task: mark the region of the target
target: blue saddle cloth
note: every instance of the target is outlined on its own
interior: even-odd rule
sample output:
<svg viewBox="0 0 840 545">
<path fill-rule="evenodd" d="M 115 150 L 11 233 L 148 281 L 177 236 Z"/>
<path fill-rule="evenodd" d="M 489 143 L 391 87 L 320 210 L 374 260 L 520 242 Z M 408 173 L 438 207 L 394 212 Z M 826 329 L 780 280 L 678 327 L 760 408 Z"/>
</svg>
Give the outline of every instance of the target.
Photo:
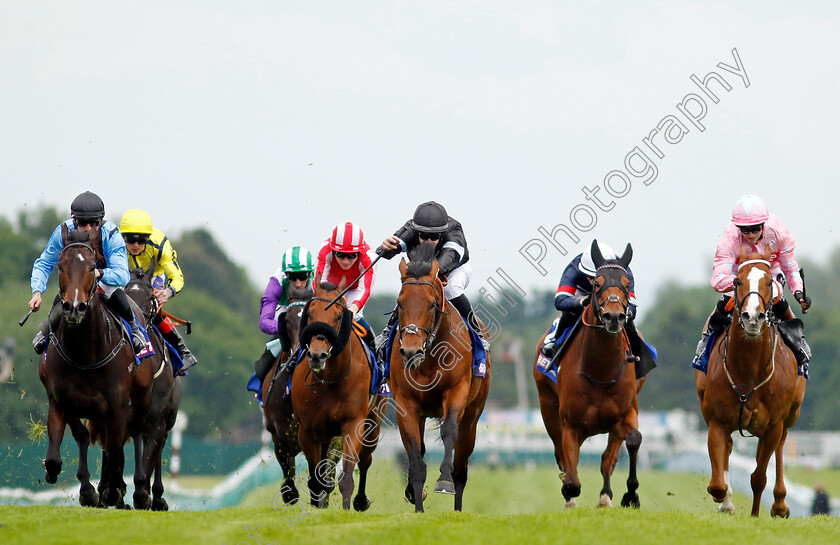
<svg viewBox="0 0 840 545">
<path fill-rule="evenodd" d="M 391 396 L 390 391 L 381 374 L 375 359 L 375 354 L 363 340 L 362 343 L 371 371 L 370 395 L 378 394 L 384 396 Z M 298 348 L 289 364 L 290 368 L 289 377 L 285 386 L 283 397 L 288 397 L 291 392 L 292 377 L 296 367 L 304 357 L 304 349 Z M 246 390 L 255 392 L 255 397 L 262 405 L 262 385 L 256 373 L 253 373 L 247 384 Z"/>
<path fill-rule="evenodd" d="M 141 359 L 154 355 L 156 353 L 153 348 L 147 330 L 137 320 L 137 324 L 145 339 L 145 348 L 139 353 L 135 355 L 135 363 L 139 366 L 141 363 Z M 123 318 L 121 318 L 128 336 L 129 345 L 132 345 L 131 336 L 131 327 L 127 321 Z"/>
<path fill-rule="evenodd" d="M 536 369 L 555 383 L 557 383 L 558 373 L 563 354 L 568 345 L 571 338 L 580 328 L 579 326 L 582 322 L 582 314 L 574 325 L 561 332 L 555 342 L 555 346 L 558 346 L 557 351 L 551 361 L 545 365 L 541 365 L 542 358 L 538 357 L 535 366 Z M 633 343 L 632 338 L 638 338 L 638 346 L 633 350 L 641 353 L 637 354 L 642 359 L 637 364 L 636 372 L 637 379 L 646 374 L 653 368 L 658 357 L 658 351 L 654 346 L 648 343 L 639 335 L 631 332 L 627 334 L 631 337 L 631 346 Z"/>
<path fill-rule="evenodd" d="M 486 376 L 486 361 L 487 355 L 480 338 L 476 332 L 471 327 L 467 326 L 470 336 L 472 355 L 472 361 L 471 363 L 473 376 L 482 377 Z M 390 377 L 390 364 L 393 340 L 400 328 L 398 320 L 389 332 L 386 348 L 384 366 L 386 379 Z M 466 326 L 466 321 L 463 322 Z"/>
<path fill-rule="evenodd" d="M 702 357 L 696 362 L 692 360 L 690 366 L 706 374 L 708 369 L 709 358 L 719 334 L 715 331 L 711 331 Z M 808 363 L 797 365 L 797 375 L 806 377 L 806 380 L 811 380 L 808 371 Z"/>
</svg>

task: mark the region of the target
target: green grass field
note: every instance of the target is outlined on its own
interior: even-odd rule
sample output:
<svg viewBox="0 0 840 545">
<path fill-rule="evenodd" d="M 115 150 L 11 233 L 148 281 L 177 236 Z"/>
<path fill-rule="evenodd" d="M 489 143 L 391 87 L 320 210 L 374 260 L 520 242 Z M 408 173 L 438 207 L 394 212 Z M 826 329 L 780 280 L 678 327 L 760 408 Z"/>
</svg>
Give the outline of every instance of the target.
<svg viewBox="0 0 840 545">
<path fill-rule="evenodd" d="M 318 511 L 302 503 L 288 508 L 272 503 L 280 483 L 258 488 L 238 507 L 214 511 L 158 513 L 87 509 L 76 507 L 30 507 L 0 506 L 0 544 L 72 544 L 94 542 L 129 544 L 207 543 L 228 545 L 268 543 L 330 544 L 347 543 L 498 543 L 504 545 L 543 543 L 584 545 L 596 541 L 610 543 L 637 543 L 647 545 L 698 544 L 835 544 L 840 542 L 840 519 L 825 517 L 773 520 L 764 509 L 758 520 L 748 516 L 749 499 L 736 494 L 736 516 L 717 515 L 715 505 L 705 492 L 706 476 L 647 472 L 640 475 L 641 510 L 595 508 L 601 480 L 596 468 L 584 468 L 581 474 L 583 489 L 577 510 L 564 510 L 557 471 L 546 468 L 491 469 L 480 467 L 473 469 L 464 497 L 465 512 L 452 513 L 452 497 L 430 493 L 426 503 L 426 513 L 418 516 L 402 498 L 404 479 L 396 467 L 374 463 L 368 488 L 373 504 L 365 514 L 340 510 L 340 496 L 333 494 L 330 509 Z M 623 490 L 627 472 L 619 468 L 613 479 L 616 506 Z M 436 468 L 430 467 L 427 489 L 432 489 Z M 258 530 L 259 538 L 249 537 L 247 527 Z"/>
</svg>

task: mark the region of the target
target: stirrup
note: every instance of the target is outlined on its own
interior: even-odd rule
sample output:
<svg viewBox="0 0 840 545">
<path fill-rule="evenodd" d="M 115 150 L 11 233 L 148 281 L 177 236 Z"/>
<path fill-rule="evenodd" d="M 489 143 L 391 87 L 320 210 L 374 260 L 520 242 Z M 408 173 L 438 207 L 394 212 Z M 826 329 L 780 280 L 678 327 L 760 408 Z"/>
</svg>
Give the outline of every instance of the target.
<svg viewBox="0 0 840 545">
<path fill-rule="evenodd" d="M 48 346 L 49 338 L 46 336 L 39 330 L 33 340 L 32 345 L 37 355 L 42 355 Z"/>
</svg>

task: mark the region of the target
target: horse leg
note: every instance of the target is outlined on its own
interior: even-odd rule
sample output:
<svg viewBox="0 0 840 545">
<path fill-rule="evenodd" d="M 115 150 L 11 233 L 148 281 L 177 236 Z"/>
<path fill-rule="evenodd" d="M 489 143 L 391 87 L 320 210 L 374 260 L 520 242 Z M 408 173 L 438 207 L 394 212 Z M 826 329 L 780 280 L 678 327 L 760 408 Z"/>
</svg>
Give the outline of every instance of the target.
<svg viewBox="0 0 840 545">
<path fill-rule="evenodd" d="M 284 411 L 284 417 L 280 417 L 270 430 L 273 440 L 275 456 L 282 469 L 284 477 L 281 489 L 282 498 L 285 505 L 295 504 L 299 499 L 299 492 L 295 484 L 296 472 L 294 457 L 300 449 L 296 438 L 293 432 L 295 431 L 294 420 L 292 416 L 291 402 L 287 400 L 280 400 L 281 411 Z"/>
<path fill-rule="evenodd" d="M 603 481 L 603 486 L 600 495 L 598 508 L 607 508 L 612 507 L 611 501 L 613 496 L 611 485 L 611 477 L 617 461 L 620 448 L 624 440 L 612 430 L 608 435 L 608 444 L 602 456 L 600 468 Z"/>
<path fill-rule="evenodd" d="M 342 506 L 344 510 L 349 510 L 351 506 L 351 500 L 354 489 L 354 485 L 353 474 L 355 466 L 359 462 L 363 436 L 365 432 L 366 423 L 365 419 L 354 419 L 344 423 L 341 427 L 343 439 L 342 457 L 343 461 L 343 472 L 338 484 L 342 499 Z"/>
<path fill-rule="evenodd" d="M 163 497 L 164 488 L 162 478 L 162 456 L 158 455 L 155 460 L 154 477 L 154 482 L 152 486 L 153 499 L 151 509 L 153 511 L 168 511 L 168 504 Z"/>
<path fill-rule="evenodd" d="M 766 485 L 766 472 L 769 462 L 770 457 L 779 446 L 782 437 L 784 433 L 783 422 L 779 422 L 773 426 L 766 429 L 764 435 L 759 438 L 756 454 L 756 469 L 751 475 L 751 487 L 753 494 L 753 500 L 751 512 L 751 516 L 758 517 L 760 510 L 760 506 L 761 496 Z"/>
<path fill-rule="evenodd" d="M 88 453 L 90 442 L 90 435 L 88 430 L 79 419 L 71 418 L 68 423 L 79 450 L 79 463 L 77 473 L 77 478 L 81 484 L 79 500 L 80 504 L 85 507 L 96 507 L 99 502 L 99 496 L 93 485 L 90 482 L 90 473 L 88 467 Z"/>
<path fill-rule="evenodd" d="M 46 471 L 45 478 L 46 482 L 50 484 L 55 484 L 62 465 L 60 454 L 60 447 L 62 442 L 65 429 L 65 418 L 63 412 L 58 408 L 56 403 L 51 399 L 49 403 L 47 429 L 49 442 L 46 457 L 44 461 L 44 467 Z"/>
<path fill-rule="evenodd" d="M 562 425 L 562 435 L 563 467 L 565 471 L 563 479 L 562 493 L 566 502 L 565 508 L 571 508 L 576 506 L 575 498 L 580 495 L 581 486 L 577 470 L 577 466 L 579 459 L 580 446 L 582 442 L 581 437 L 576 430 L 569 425 Z"/>
<path fill-rule="evenodd" d="M 554 456 L 559 469 L 561 478 L 564 472 L 562 460 L 562 438 L 559 410 L 559 399 L 554 388 L 554 384 L 542 379 L 537 379 L 537 388 L 541 414 L 547 432 L 554 445 Z"/>
<path fill-rule="evenodd" d="M 353 506 L 356 511 L 365 511 L 370 507 L 371 503 L 370 499 L 366 496 L 366 483 L 368 471 L 372 462 L 372 454 L 378 444 L 381 421 L 381 413 L 374 409 L 369 413 L 368 417 L 365 421 L 365 430 L 362 440 L 362 447 L 358 464 L 360 472 L 360 478 L 358 491 L 353 500 Z M 382 402 L 383 398 L 377 402 L 377 406 L 384 410 L 386 405 Z"/>
<path fill-rule="evenodd" d="M 103 465 L 103 478 L 106 482 L 106 487 L 101 494 L 101 502 L 108 506 L 117 506 L 122 500 L 126 490 L 126 484 L 123 478 L 123 472 L 125 460 L 123 449 L 124 440 L 126 436 L 126 422 L 124 418 L 112 416 L 106 427 L 105 440 L 105 446 L 102 450 L 107 450 L 108 462 L 107 466 Z"/>
<path fill-rule="evenodd" d="M 621 507 L 627 507 L 640 508 L 640 503 L 637 492 L 639 485 L 637 477 L 637 467 L 638 453 L 642 440 L 642 435 L 638 429 L 633 428 L 627 434 L 625 439 L 629 457 L 629 472 L 627 482 L 627 491 L 623 497 L 621 503 Z"/>
<path fill-rule="evenodd" d="M 709 420 L 708 447 L 712 475 L 707 490 L 713 498 L 715 502 L 720 503 L 725 499 L 728 487 L 724 479 L 724 469 L 726 466 L 726 447 L 728 434 L 717 420 Z"/>
<path fill-rule="evenodd" d="M 771 515 L 774 517 L 781 517 L 788 518 L 790 515 L 790 510 L 785 502 L 786 494 L 786 488 L 783 476 L 783 452 L 787 434 L 787 429 L 784 429 L 779 444 L 776 449 L 775 454 L 775 459 L 776 479 L 774 489 L 774 502 L 771 508 Z"/>
<path fill-rule="evenodd" d="M 134 445 L 135 463 L 133 504 L 135 509 L 150 510 L 152 502 L 150 495 L 151 452 L 154 448 L 153 444 L 151 449 L 144 439 L 144 434 L 138 432 L 132 438 Z M 150 442 L 155 443 L 154 438 Z"/>
<path fill-rule="evenodd" d="M 727 488 L 725 496 L 718 509 L 718 512 L 725 513 L 734 514 L 735 508 L 732 499 L 733 495 L 730 478 L 729 461 L 733 446 L 733 440 L 730 434 L 725 437 L 725 453 L 723 471 L 724 481 Z"/>
<path fill-rule="evenodd" d="M 161 418 L 154 427 L 153 431 L 144 438 L 144 448 L 145 488 L 147 493 L 151 493 L 152 497 L 150 508 L 154 511 L 168 511 L 168 503 L 162 498 L 164 489 L 160 473 L 162 452 L 165 445 L 168 433 L 165 419 Z"/>
<path fill-rule="evenodd" d="M 454 509 L 457 511 L 462 511 L 462 506 L 463 494 L 468 477 L 468 461 L 474 449 L 476 433 L 477 423 L 484 406 L 484 402 L 479 403 L 473 402 L 467 409 L 462 417 L 456 442 L 454 452 L 454 469 L 453 474 L 455 489 Z"/>
<path fill-rule="evenodd" d="M 324 471 L 321 462 L 322 447 L 320 443 L 315 442 L 309 433 L 301 426 L 299 430 L 299 441 L 308 463 L 309 474 L 308 481 L 308 486 L 310 494 L 310 502 L 312 506 L 319 508 L 324 508 L 326 503 L 326 492 L 322 476 L 318 473 Z"/>
<path fill-rule="evenodd" d="M 426 466 L 423 456 L 424 447 L 423 442 L 423 431 L 425 419 L 418 417 L 419 407 L 413 406 L 397 405 L 405 408 L 403 412 L 397 411 L 398 424 L 402 441 L 407 454 L 409 467 L 408 482 L 405 492 L 406 500 L 415 505 L 415 512 L 424 512 L 423 506 L 424 492 L 423 488 L 426 477 Z"/>
<path fill-rule="evenodd" d="M 460 418 L 463 414 L 463 410 L 457 411 L 454 408 L 450 407 L 440 428 L 441 436 L 444 448 L 444 455 L 440 467 L 441 474 L 435 485 L 434 492 L 445 494 L 455 494 L 455 488 L 453 476 L 453 454 L 454 448 L 458 435 L 458 423 Z"/>
</svg>

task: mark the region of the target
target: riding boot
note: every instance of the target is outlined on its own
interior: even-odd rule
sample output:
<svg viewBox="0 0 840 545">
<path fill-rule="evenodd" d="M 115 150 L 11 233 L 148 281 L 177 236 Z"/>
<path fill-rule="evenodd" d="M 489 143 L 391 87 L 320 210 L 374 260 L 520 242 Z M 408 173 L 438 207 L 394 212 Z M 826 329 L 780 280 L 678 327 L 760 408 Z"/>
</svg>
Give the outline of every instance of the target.
<svg viewBox="0 0 840 545">
<path fill-rule="evenodd" d="M 131 308 L 128 298 L 123 289 L 119 288 L 111 293 L 106 302 L 109 307 L 129 324 L 131 331 L 131 340 L 135 354 L 141 352 L 146 346 L 146 339 L 139 327 Z"/>
<path fill-rule="evenodd" d="M 261 384 L 262 384 L 269 372 L 277 357 L 273 355 L 270 350 L 266 349 L 259 359 L 255 361 L 255 372 Z"/>
<path fill-rule="evenodd" d="M 713 312 L 708 318 L 697 346 L 693 363 L 697 363 L 702 359 L 707 347 L 709 337 L 712 332 L 719 334 L 723 331 L 731 320 L 728 312 L 721 310 L 719 304 Z"/>
<path fill-rule="evenodd" d="M 553 358 L 555 350 L 555 344 L 559 329 L 558 324 L 559 326 L 560 317 L 558 316 L 553 322 L 551 327 L 544 340 L 541 349 L 541 354 L 550 360 Z"/>
<path fill-rule="evenodd" d="M 376 358 L 378 362 L 385 362 L 387 343 L 391 328 L 395 325 L 398 320 L 398 314 L 396 306 L 391 313 L 387 324 L 380 334 L 374 339 Z"/>
<path fill-rule="evenodd" d="M 44 353 L 48 345 L 50 332 L 56 330 L 59 325 L 61 317 L 61 305 L 59 305 L 59 298 L 56 297 L 46 320 L 42 321 L 39 325 L 39 329 L 32 342 L 33 347 L 36 353 L 40 355 Z"/>
<path fill-rule="evenodd" d="M 791 348 L 799 365 L 804 365 L 809 363 L 812 353 L 804 334 L 804 324 L 801 319 L 796 318 L 789 305 L 785 302 L 786 308 L 782 309 L 778 308 L 778 305 L 774 306 L 774 313 L 778 312 L 780 321 L 777 325 L 778 331 L 787 345 Z"/>
<path fill-rule="evenodd" d="M 183 363 L 183 367 L 178 372 L 179 375 L 183 375 L 188 369 L 197 364 L 197 360 L 190 350 L 187 347 L 183 339 L 178 332 L 176 328 L 173 327 L 168 333 L 164 334 L 165 340 L 175 347 L 179 354 Z"/>
<path fill-rule="evenodd" d="M 471 328 L 478 334 L 486 353 L 490 353 L 490 345 L 489 340 L 486 339 L 476 316 L 466 295 L 462 293 L 462 294 L 449 300 L 449 301 L 467 321 Z"/>
</svg>

